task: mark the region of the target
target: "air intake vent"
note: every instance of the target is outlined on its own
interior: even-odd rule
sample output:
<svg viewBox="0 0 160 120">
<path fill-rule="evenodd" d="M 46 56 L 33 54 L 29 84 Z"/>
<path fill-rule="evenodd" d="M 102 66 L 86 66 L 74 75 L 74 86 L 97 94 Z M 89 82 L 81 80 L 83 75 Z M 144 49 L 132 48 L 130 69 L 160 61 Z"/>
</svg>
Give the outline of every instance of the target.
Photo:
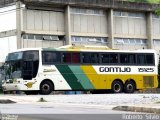
<svg viewBox="0 0 160 120">
<path fill-rule="evenodd" d="M 143 76 L 143 86 L 147 88 L 148 87 L 154 87 L 154 76 Z"/>
</svg>

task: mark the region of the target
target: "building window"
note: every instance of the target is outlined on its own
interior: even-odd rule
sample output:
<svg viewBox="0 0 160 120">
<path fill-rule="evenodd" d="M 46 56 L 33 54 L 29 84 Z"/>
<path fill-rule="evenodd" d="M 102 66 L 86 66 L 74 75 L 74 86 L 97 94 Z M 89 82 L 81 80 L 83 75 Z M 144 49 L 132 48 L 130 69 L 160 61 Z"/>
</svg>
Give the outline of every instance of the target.
<svg viewBox="0 0 160 120">
<path fill-rule="evenodd" d="M 121 17 L 128 17 L 141 18 L 145 18 L 145 14 L 144 13 L 132 12 L 128 12 L 118 11 L 114 11 L 113 15 L 114 13 L 114 16 Z"/>
<path fill-rule="evenodd" d="M 122 16 L 120 11 L 114 11 L 113 15 L 116 16 Z"/>
<path fill-rule="evenodd" d="M 43 36 L 41 35 L 35 35 L 36 40 L 43 40 Z"/>
<path fill-rule="evenodd" d="M 28 39 L 35 39 L 34 35 L 30 34 L 29 36 L 28 34 Z"/>
<path fill-rule="evenodd" d="M 152 14 L 152 18 L 155 19 L 160 19 L 160 16 L 156 15 L 157 14 Z"/>
<path fill-rule="evenodd" d="M 160 46 L 160 39 L 156 39 L 155 41 L 154 39 L 154 45 L 156 46 Z"/>
<path fill-rule="evenodd" d="M 137 39 L 123 38 L 115 38 L 114 40 L 115 44 L 126 44 L 139 45 L 137 44 L 142 45 L 146 45 L 147 44 L 147 40 L 145 39 Z"/>
<path fill-rule="evenodd" d="M 64 40 L 64 36 L 50 35 L 46 35 L 32 34 L 25 34 L 24 36 L 23 34 L 23 39 L 31 39 L 38 40 L 42 40 L 55 41 Z"/>
<path fill-rule="evenodd" d="M 96 43 L 107 44 L 107 38 L 97 37 L 81 37 L 77 36 L 75 37 L 76 36 L 72 37 L 72 42 L 75 43 Z"/>
<path fill-rule="evenodd" d="M 105 14 L 103 10 L 97 9 L 92 9 L 78 8 L 71 8 L 71 14 L 80 14 L 93 15 L 104 15 Z"/>
</svg>

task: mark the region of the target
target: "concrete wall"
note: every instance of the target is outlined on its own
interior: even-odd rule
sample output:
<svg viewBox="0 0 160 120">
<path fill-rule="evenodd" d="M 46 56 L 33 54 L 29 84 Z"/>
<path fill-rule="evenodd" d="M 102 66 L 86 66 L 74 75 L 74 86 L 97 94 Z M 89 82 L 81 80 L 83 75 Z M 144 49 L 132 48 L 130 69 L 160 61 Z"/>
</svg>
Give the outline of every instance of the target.
<svg viewBox="0 0 160 120">
<path fill-rule="evenodd" d="M 23 12 L 23 31 L 27 31 L 32 33 L 47 34 L 47 33 L 50 34 L 56 33 L 57 34 L 64 34 L 64 14 L 63 12 L 47 11 L 37 10 L 33 10 L 25 9 Z"/>
<path fill-rule="evenodd" d="M 60 11 L 50 10 L 46 11 L 42 10 L 38 10 L 24 9 L 22 13 L 23 18 L 22 23 L 23 23 L 22 27 L 22 31 L 26 34 L 44 35 L 49 35 L 64 36 L 65 34 L 65 26 L 64 11 Z M 57 47 L 65 45 L 63 40 L 57 41 L 39 40 L 37 39 L 22 39 L 22 47 L 25 48 L 31 48 L 48 47 Z"/>
<path fill-rule="evenodd" d="M 22 40 L 24 41 L 23 46 L 23 48 L 36 48 L 45 47 L 43 48 L 48 47 L 55 47 L 53 48 L 59 47 L 64 45 L 63 41 L 51 41 L 37 40 L 30 40 L 24 39 L 26 40 Z"/>
<path fill-rule="evenodd" d="M 105 36 L 106 38 L 107 34 L 107 15 L 106 11 L 97 9 L 93 10 L 95 9 L 85 9 L 79 8 L 81 9 L 75 8 L 71 8 L 71 31 L 72 33 L 70 34 L 77 36 L 75 35 L 86 36 L 102 36 L 100 37 Z M 95 11 L 99 12 L 96 15 Z"/>
<path fill-rule="evenodd" d="M 153 38 L 156 39 L 160 39 L 160 17 L 156 16 L 153 14 L 153 19 L 152 20 L 153 28 L 152 26 L 153 32 Z"/>
<path fill-rule="evenodd" d="M 5 31 L 11 30 L 15 30 L 16 28 L 16 6 L 14 5 L 12 6 L 1 8 L 0 9 L 0 32 Z"/>
<path fill-rule="evenodd" d="M 114 31 L 115 37 L 121 37 L 121 36 L 125 37 L 129 38 L 127 37 L 134 38 L 147 38 L 146 33 L 146 18 L 145 13 L 139 13 L 141 12 L 136 13 L 136 12 L 131 13 L 133 12 L 128 12 L 114 11 Z M 143 16 L 138 16 L 138 14 L 141 15 Z"/>
<path fill-rule="evenodd" d="M 17 49 L 17 40 L 16 36 L 12 36 L 8 37 L 0 38 L 0 52 L 1 50 L 0 55 L 0 62 L 4 62 L 7 54 L 10 52 L 11 52 Z"/>
<path fill-rule="evenodd" d="M 160 40 L 160 19 L 158 18 L 148 19 L 148 13 L 151 13 L 148 8 L 146 11 L 139 5 L 139 12 L 129 8 L 119 9 L 111 8 L 114 6 L 109 6 L 111 4 L 106 4 L 107 6 L 99 6 L 95 8 L 96 4 L 84 7 L 79 3 L 69 4 L 65 3 L 68 5 L 67 7 L 62 4 L 58 4 L 59 1 L 57 1 L 57 4 L 53 4 L 53 0 L 49 6 L 47 3 L 43 6 L 39 6 L 35 4 L 31 1 L 32 5 L 28 0 L 25 8 L 23 3 L 21 7 L 20 16 L 21 30 L 20 28 L 21 35 L 17 35 L 23 38 L 23 35 L 27 34 L 44 35 L 55 35 L 59 37 L 64 37 L 64 39 L 59 41 L 54 41 L 31 39 L 22 39 L 20 45 L 25 48 L 28 47 L 58 47 L 67 44 L 76 43 L 77 40 L 71 41 L 75 37 L 83 38 L 81 42 L 77 42 L 79 44 L 104 45 L 108 45 L 113 48 L 124 49 L 136 49 L 149 48 L 153 45 L 148 45 L 152 42 L 145 42 L 141 44 L 129 40 L 129 43 L 120 44 L 115 42 L 115 39 L 138 39 L 143 41 Z M 16 14 L 14 10 L 13 11 L 3 15 L 0 20 L 0 29 L 1 31 L 5 30 L 10 31 L 8 30 L 16 29 Z M 6 22 L 6 17 L 8 14 L 9 22 Z M 151 6 L 147 4 L 143 5 L 149 7 Z M 89 40 L 85 43 L 85 38 Z M 118 5 L 117 1 L 114 5 Z M 98 5 L 103 3 L 101 1 Z M 13 6 L 15 7 L 11 9 L 15 9 L 17 7 Z M 148 31 L 150 27 L 152 30 Z M 101 39 L 102 43 L 98 40 Z M 152 4 L 151 7 L 155 7 Z M 105 9 L 109 7 L 111 9 Z M 38 2 L 40 5 L 41 1 Z M 90 3 L 95 2 L 94 0 Z M 160 46 L 155 46 L 158 48 Z M 124 1 L 123 8 L 125 3 Z M 120 2 L 119 5 L 122 5 Z M 1 10 L 5 10 L 4 8 Z M 118 7 L 120 8 L 123 6 Z"/>
</svg>

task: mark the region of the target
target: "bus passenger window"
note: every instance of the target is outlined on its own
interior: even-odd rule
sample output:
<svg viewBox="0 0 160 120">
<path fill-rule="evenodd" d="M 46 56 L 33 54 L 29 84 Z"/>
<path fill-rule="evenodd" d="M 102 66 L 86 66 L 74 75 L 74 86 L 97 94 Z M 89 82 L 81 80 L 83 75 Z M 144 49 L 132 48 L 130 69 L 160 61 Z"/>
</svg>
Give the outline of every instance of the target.
<svg viewBox="0 0 160 120">
<path fill-rule="evenodd" d="M 145 59 L 145 55 L 137 55 L 137 63 L 140 65 L 145 65 L 146 64 Z"/>
<path fill-rule="evenodd" d="M 63 62 L 64 63 L 71 63 L 71 53 L 63 53 L 63 60 L 62 58 Z"/>
<path fill-rule="evenodd" d="M 125 64 L 129 63 L 128 62 L 128 54 L 120 54 L 120 63 Z"/>
<path fill-rule="evenodd" d="M 80 63 L 80 53 L 72 53 L 72 63 Z"/>
<path fill-rule="evenodd" d="M 133 65 L 134 64 L 136 64 L 136 56 L 134 54 L 130 54 L 129 53 L 128 58 L 129 63 Z"/>
<path fill-rule="evenodd" d="M 91 53 L 91 57 L 90 55 L 91 59 L 91 63 L 99 63 L 99 54 L 95 53 Z"/>
<path fill-rule="evenodd" d="M 47 64 L 60 63 L 60 53 L 50 52 L 43 52 L 42 55 L 43 59 L 42 60 L 43 64 Z"/>
<path fill-rule="evenodd" d="M 82 62 L 85 63 L 91 63 L 90 56 L 90 54 L 88 53 L 83 53 L 82 56 Z"/>
<path fill-rule="evenodd" d="M 148 54 L 150 55 L 146 55 L 146 63 L 149 64 L 154 64 L 154 58 L 152 54 Z"/>
<path fill-rule="evenodd" d="M 110 54 L 110 63 L 118 63 L 118 54 Z"/>
<path fill-rule="evenodd" d="M 130 65 L 128 64 L 132 65 L 136 63 L 136 59 L 134 54 L 120 54 L 120 63 L 125 64 L 127 64 Z"/>
<path fill-rule="evenodd" d="M 49 63 L 53 62 L 54 56 L 53 58 L 52 53 L 46 53 L 44 58 L 45 60 L 45 62 Z"/>
<path fill-rule="evenodd" d="M 102 63 L 109 63 L 109 54 L 102 54 L 101 57 Z"/>
</svg>

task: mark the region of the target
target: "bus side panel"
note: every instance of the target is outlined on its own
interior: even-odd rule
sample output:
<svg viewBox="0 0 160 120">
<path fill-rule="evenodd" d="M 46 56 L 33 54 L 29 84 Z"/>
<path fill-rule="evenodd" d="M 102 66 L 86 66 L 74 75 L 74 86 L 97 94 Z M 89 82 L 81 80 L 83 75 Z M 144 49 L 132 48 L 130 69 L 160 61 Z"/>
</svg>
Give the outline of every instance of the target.
<svg viewBox="0 0 160 120">
<path fill-rule="evenodd" d="M 84 65 L 82 66 L 81 67 L 81 68 L 88 78 L 95 88 L 96 89 L 103 89 L 107 87 L 105 86 L 107 85 L 103 84 L 103 82 L 100 77 L 100 74 L 99 76 L 91 65 Z"/>
</svg>

